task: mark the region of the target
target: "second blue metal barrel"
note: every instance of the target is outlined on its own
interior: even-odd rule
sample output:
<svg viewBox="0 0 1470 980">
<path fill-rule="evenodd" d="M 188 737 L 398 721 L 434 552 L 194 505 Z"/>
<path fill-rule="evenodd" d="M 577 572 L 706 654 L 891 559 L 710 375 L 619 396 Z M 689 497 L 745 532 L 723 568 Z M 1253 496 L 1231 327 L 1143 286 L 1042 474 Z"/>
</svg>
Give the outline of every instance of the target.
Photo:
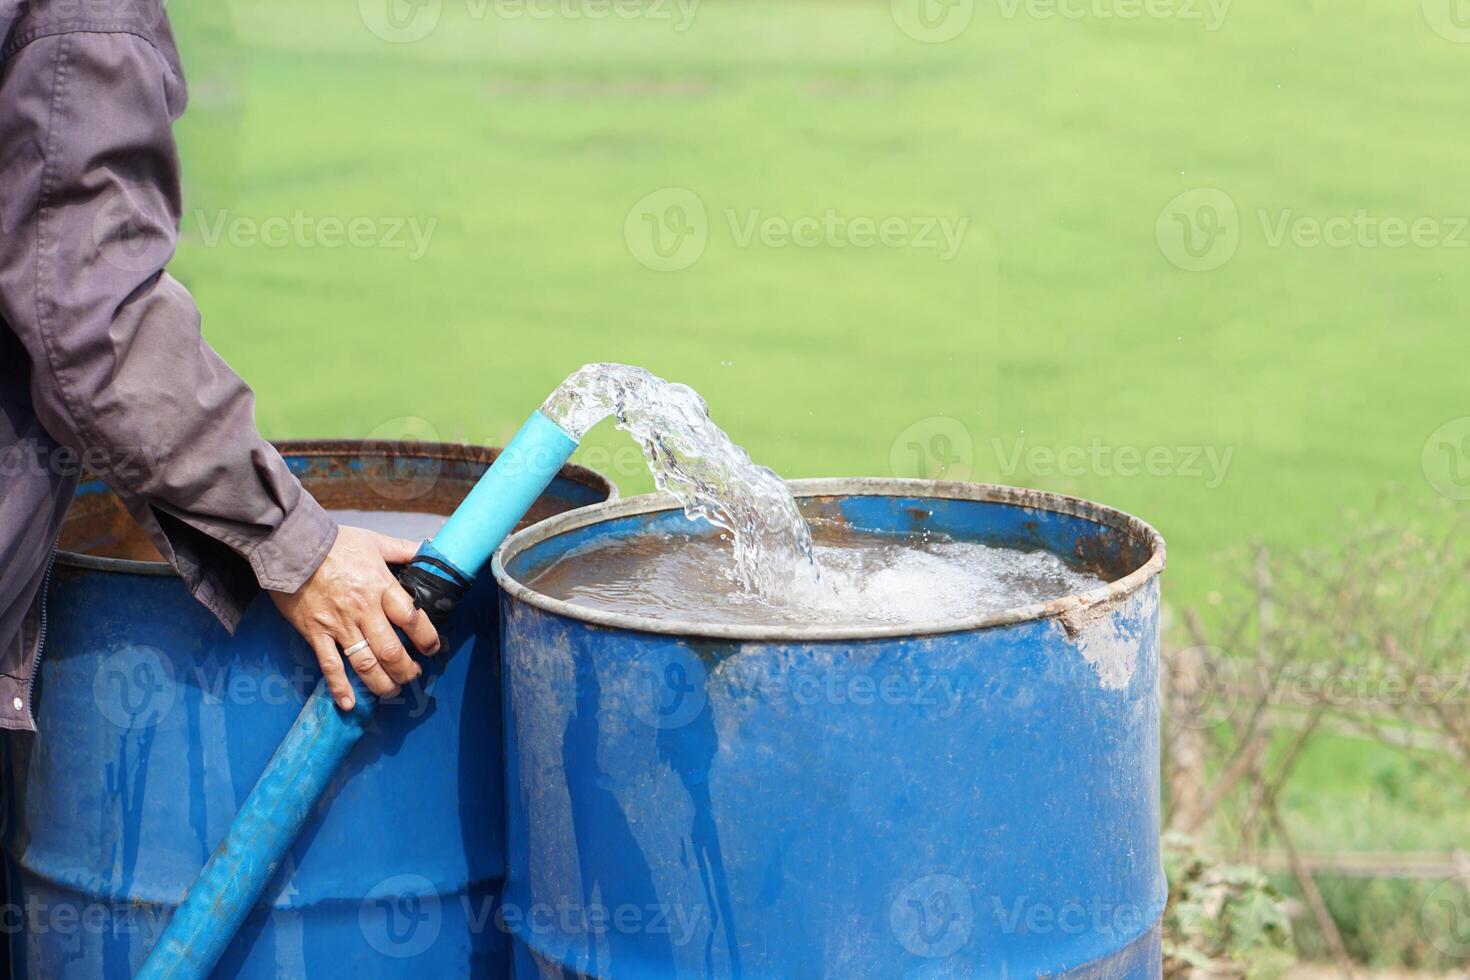
<svg viewBox="0 0 1470 980">
<path fill-rule="evenodd" d="M 539 594 L 524 584 L 570 550 L 603 537 L 698 530 L 667 497 L 639 497 L 556 517 L 507 541 L 494 567 L 503 589 L 509 865 L 500 919 L 511 936 L 516 978 L 663 978 L 1159 977 L 1160 919 L 1167 893 L 1159 855 L 1158 582 L 1165 546 L 1153 528 L 1116 510 L 1071 498 L 1003 487 L 893 480 L 831 480 L 794 483 L 803 510 L 862 530 L 902 535 L 924 532 L 1026 549 L 1046 549 L 1101 574 L 1109 584 L 1090 593 L 962 620 L 901 628 L 777 628 L 665 622 L 592 610 Z"/>
<path fill-rule="evenodd" d="M 11 868 L 12 975 L 37 980 L 132 977 L 298 713 L 320 674 L 306 645 L 262 595 L 231 637 L 189 594 L 104 486 L 84 483 L 67 521 L 48 596 L 48 636 L 37 673 L 37 732 L 3 734 L 4 845 Z M 395 702 L 385 702 L 265 895 L 213 974 L 225 978 L 332 977 L 504 977 L 508 944 L 494 917 L 505 869 L 497 589 L 487 574 L 478 580 L 445 631 L 447 653 L 424 661 L 424 675 Z M 290 467 L 328 510 L 449 514 L 494 459 L 494 450 L 448 444 L 289 443 L 280 447 Z M 609 498 L 611 485 L 592 472 L 567 466 L 527 516 L 531 521 Z"/>
</svg>

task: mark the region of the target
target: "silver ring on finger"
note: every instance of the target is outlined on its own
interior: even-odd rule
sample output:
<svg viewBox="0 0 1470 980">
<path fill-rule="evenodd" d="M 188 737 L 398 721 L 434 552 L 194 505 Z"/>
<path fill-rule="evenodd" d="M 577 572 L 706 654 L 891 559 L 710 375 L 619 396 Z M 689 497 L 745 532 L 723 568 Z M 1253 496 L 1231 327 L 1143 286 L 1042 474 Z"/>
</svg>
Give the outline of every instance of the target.
<svg viewBox="0 0 1470 980">
<path fill-rule="evenodd" d="M 368 649 L 370 645 L 368 639 L 363 639 L 342 650 L 344 656 L 349 658 L 353 655 Z"/>
</svg>

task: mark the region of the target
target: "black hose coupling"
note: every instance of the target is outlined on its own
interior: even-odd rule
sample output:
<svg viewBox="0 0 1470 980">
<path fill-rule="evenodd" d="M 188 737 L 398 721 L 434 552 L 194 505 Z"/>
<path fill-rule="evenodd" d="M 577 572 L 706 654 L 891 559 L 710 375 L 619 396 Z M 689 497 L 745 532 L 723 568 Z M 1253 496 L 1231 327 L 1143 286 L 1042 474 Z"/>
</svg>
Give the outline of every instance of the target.
<svg viewBox="0 0 1470 980">
<path fill-rule="evenodd" d="M 420 554 L 398 572 L 399 582 L 413 598 L 416 606 L 424 611 L 436 627 L 442 626 L 457 607 L 471 585 L 471 580 L 450 564 L 431 555 Z"/>
</svg>

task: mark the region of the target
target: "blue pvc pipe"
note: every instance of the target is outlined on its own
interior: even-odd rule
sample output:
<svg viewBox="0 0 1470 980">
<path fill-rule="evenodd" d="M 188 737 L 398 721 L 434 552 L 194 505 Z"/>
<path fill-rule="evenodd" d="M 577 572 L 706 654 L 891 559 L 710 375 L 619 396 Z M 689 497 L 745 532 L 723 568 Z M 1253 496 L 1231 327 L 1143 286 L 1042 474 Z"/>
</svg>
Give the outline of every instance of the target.
<svg viewBox="0 0 1470 980">
<path fill-rule="evenodd" d="M 282 859 L 354 744 L 360 738 L 377 700 L 351 671 L 356 704 L 348 712 L 337 708 L 323 681 L 319 683 L 239 811 L 233 823 L 181 903 L 136 977 L 146 980 L 207 977 L 280 867 Z M 578 442 L 537 411 L 530 417 L 438 533 L 420 552 L 449 563 L 467 579 L 472 579 L 558 473 Z"/>
<path fill-rule="evenodd" d="M 377 701 L 355 674 L 350 674 L 356 703 L 350 711 L 343 711 L 334 703 L 324 681 L 319 682 L 297 719 L 268 764 L 219 845 L 171 919 L 137 976 L 141 978 L 206 978 L 272 878 L 323 791 L 364 730 Z"/>
<path fill-rule="evenodd" d="M 498 456 L 491 468 L 469 493 L 431 542 L 433 549 L 471 580 L 489 560 L 495 550 L 531 507 L 576 448 L 578 442 L 538 411 L 533 413 Z"/>
</svg>

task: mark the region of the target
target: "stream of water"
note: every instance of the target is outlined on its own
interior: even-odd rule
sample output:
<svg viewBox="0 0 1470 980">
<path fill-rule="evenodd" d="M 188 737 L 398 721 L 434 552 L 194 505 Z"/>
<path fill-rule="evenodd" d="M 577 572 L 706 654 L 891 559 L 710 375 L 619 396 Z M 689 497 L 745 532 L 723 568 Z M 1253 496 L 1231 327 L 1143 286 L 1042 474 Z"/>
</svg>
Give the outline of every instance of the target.
<svg viewBox="0 0 1470 980">
<path fill-rule="evenodd" d="M 589 364 L 568 378 L 541 407 L 541 412 L 579 440 L 595 423 L 610 416 L 640 444 L 657 487 L 673 496 L 691 518 L 702 518 L 723 531 L 720 535 L 651 533 L 600 539 L 564 556 L 529 584 L 546 594 L 607 610 L 684 621 L 802 625 L 892 624 L 955 619 L 1093 589 L 1104 581 L 1045 551 L 1022 551 L 930 535 L 907 537 L 860 532 L 834 525 L 813 525 L 804 519 L 787 485 L 771 469 L 757 464 L 713 422 L 703 399 L 689 387 L 660 379 L 643 369 L 619 364 Z"/>
<path fill-rule="evenodd" d="M 735 579 L 749 594 L 772 596 L 795 575 L 815 585 L 820 575 L 813 561 L 811 532 L 785 483 L 771 469 L 754 463 L 711 419 L 705 401 L 688 386 L 669 382 L 637 367 L 607 363 L 586 364 L 558 387 L 541 407 L 542 413 L 579 441 L 596 422 L 610 416 L 640 444 L 658 489 L 672 495 L 692 518 L 701 518 L 728 532 L 733 548 L 731 563 Z"/>
</svg>

